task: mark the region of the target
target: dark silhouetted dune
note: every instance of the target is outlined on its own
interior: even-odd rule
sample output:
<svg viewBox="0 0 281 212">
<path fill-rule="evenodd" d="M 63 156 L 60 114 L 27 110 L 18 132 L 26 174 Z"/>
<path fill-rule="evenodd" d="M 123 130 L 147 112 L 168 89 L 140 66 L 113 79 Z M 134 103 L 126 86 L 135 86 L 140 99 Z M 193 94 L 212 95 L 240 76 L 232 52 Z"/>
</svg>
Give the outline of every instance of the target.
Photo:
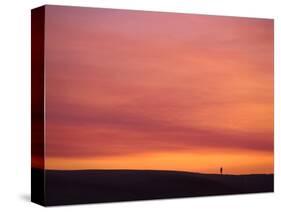
<svg viewBox="0 0 281 212">
<path fill-rule="evenodd" d="M 119 201 L 140 200 L 182 197 L 190 197 L 212 195 L 237 194 L 263 192 L 273 192 L 273 180 L 274 176 L 272 174 L 244 175 L 227 175 L 207 174 L 193 173 L 177 171 L 135 170 L 90 170 L 68 171 L 53 171 L 49 170 L 45 171 L 46 177 L 46 192 L 45 205 L 75 204 Z M 31 175 L 38 175 L 43 170 L 33 169 Z"/>
</svg>

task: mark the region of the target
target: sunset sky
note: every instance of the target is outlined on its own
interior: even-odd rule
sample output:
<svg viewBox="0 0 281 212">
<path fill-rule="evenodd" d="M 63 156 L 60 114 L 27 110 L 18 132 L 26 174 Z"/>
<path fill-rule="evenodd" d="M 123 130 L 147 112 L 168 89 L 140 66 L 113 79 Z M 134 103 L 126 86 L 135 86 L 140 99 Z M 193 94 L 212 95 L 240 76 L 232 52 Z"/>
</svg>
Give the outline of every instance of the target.
<svg viewBox="0 0 281 212">
<path fill-rule="evenodd" d="M 245 18 L 136 11 L 46 6 L 45 41 L 46 101 L 46 138 L 45 149 L 46 153 L 45 168 L 50 169 L 151 169 L 180 170 L 210 173 L 217 173 L 222 165 L 226 173 L 242 174 L 247 173 L 273 173 L 273 20 Z"/>
</svg>

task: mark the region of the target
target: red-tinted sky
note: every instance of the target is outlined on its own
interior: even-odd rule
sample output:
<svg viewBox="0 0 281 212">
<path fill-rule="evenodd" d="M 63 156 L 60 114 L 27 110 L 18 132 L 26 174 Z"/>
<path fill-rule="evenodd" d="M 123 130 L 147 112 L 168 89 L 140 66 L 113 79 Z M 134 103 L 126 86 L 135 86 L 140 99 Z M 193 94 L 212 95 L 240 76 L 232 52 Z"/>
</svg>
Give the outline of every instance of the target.
<svg viewBox="0 0 281 212">
<path fill-rule="evenodd" d="M 45 61 L 46 65 L 46 169 L 167 169 L 206 172 L 216 172 L 220 166 L 224 166 L 227 173 L 273 173 L 273 20 L 228 17 L 118 10 L 47 6 L 46 13 Z"/>
</svg>

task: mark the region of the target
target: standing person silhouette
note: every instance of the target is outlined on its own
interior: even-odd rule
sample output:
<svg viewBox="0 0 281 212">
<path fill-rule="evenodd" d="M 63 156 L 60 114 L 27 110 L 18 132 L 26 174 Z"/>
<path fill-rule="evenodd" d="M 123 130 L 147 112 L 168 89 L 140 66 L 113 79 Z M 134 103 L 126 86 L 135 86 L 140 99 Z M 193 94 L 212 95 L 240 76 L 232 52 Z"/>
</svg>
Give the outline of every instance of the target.
<svg viewBox="0 0 281 212">
<path fill-rule="evenodd" d="M 222 176 L 223 172 L 223 167 L 221 167 L 220 169 L 220 173 Z"/>
</svg>

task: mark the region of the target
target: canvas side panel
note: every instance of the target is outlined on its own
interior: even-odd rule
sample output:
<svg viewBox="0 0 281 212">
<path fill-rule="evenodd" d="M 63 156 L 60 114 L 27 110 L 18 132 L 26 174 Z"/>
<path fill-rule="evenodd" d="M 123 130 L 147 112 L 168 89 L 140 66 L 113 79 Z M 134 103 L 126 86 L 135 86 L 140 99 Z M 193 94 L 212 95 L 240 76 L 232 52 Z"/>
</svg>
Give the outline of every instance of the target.
<svg viewBox="0 0 281 212">
<path fill-rule="evenodd" d="M 45 191 L 44 158 L 44 93 L 44 58 L 45 20 L 45 7 L 39 7 L 31 10 L 31 159 L 31 201 L 39 204 L 44 205 L 45 199 Z"/>
</svg>

